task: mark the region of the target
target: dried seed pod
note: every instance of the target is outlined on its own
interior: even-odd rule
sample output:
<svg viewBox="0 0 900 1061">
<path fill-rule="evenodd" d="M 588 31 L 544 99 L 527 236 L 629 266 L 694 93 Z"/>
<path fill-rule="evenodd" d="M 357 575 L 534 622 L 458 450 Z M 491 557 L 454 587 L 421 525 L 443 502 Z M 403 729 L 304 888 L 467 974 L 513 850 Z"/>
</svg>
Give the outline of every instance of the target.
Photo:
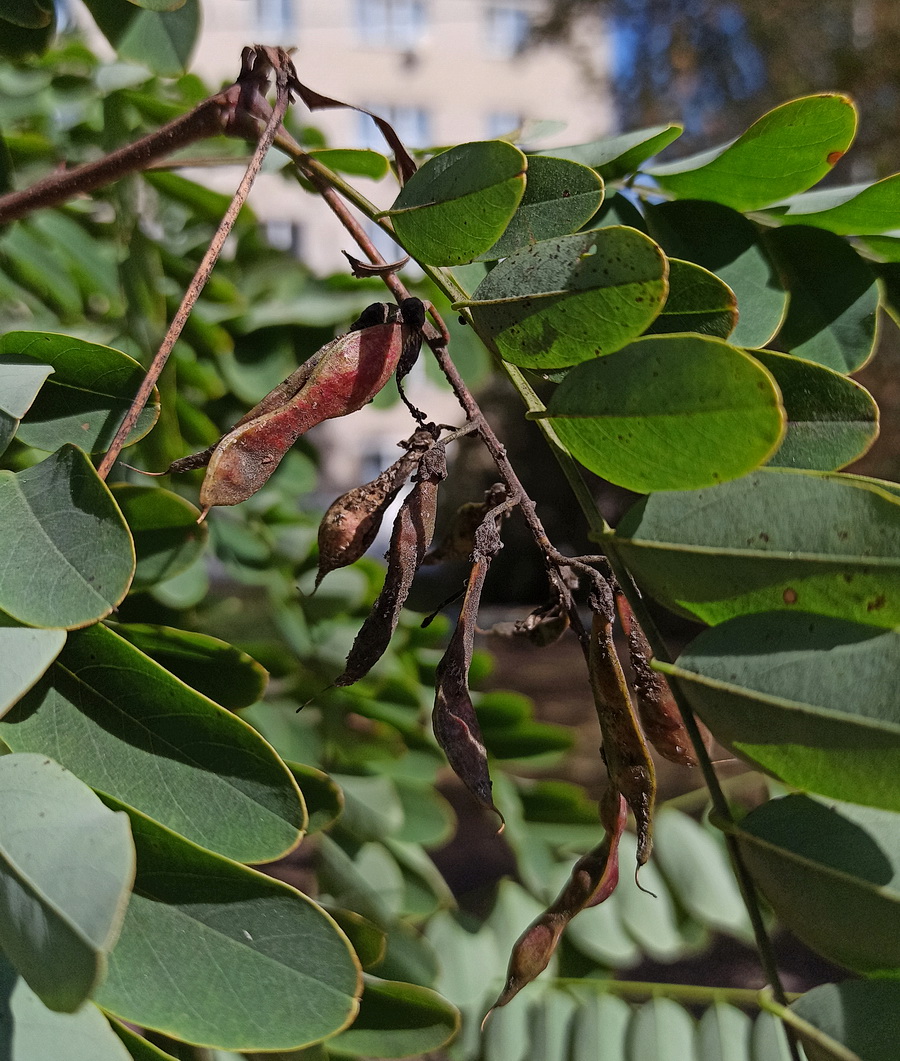
<svg viewBox="0 0 900 1061">
<path fill-rule="evenodd" d="M 601 730 L 603 752 L 612 785 L 625 799 L 635 817 L 638 837 L 637 862 L 638 870 L 648 860 L 652 845 L 652 816 L 656 787 L 655 767 L 637 718 L 613 639 L 614 604 L 611 591 L 605 582 L 589 595 L 589 604 L 593 613 L 589 655 L 590 680 Z"/>
<path fill-rule="evenodd" d="M 443 446 L 438 442 L 420 458 L 415 485 L 405 500 L 395 520 L 388 555 L 388 566 L 384 586 L 351 648 L 344 671 L 334 682 L 335 686 L 348 686 L 364 677 L 384 653 L 394 632 L 413 580 L 433 536 L 438 485 L 446 476 L 446 460 Z"/>
<path fill-rule="evenodd" d="M 511 954 L 505 986 L 486 1017 L 495 1009 L 505 1005 L 524 987 L 535 979 L 547 966 L 567 925 L 580 911 L 603 902 L 614 890 L 618 882 L 618 848 L 627 817 L 627 806 L 624 798 L 610 786 L 601 804 L 601 820 L 606 831 L 603 841 L 576 862 L 568 880 L 552 905 L 526 929 L 515 944 Z"/>
<path fill-rule="evenodd" d="M 481 804 L 496 811 L 491 794 L 491 782 L 487 757 L 480 726 L 468 688 L 468 674 L 472 659 L 474 638 L 482 588 L 492 560 L 502 547 L 496 517 L 485 517 L 474 536 L 473 563 L 457 625 L 447 649 L 436 670 L 436 692 L 432 723 L 436 739 L 446 755 L 449 765 Z"/>
<path fill-rule="evenodd" d="M 363 555 L 377 536 L 385 512 L 414 471 L 423 452 L 435 442 L 436 429 L 420 429 L 404 444 L 408 451 L 371 482 L 355 488 L 335 500 L 326 512 L 320 524 L 318 534 L 318 571 L 315 584 L 316 589 L 325 575 L 334 570 L 352 564 Z"/>
<path fill-rule="evenodd" d="M 512 622 L 496 623 L 489 632 L 502 636 L 524 637 L 538 647 L 545 647 L 557 641 L 569 627 L 570 621 L 567 609 L 559 596 L 535 609 L 523 619 Z"/>
<path fill-rule="evenodd" d="M 628 640 L 639 717 L 646 737 L 660 754 L 671 762 L 690 767 L 698 766 L 681 714 L 664 675 L 651 668 L 652 651 L 643 631 L 635 619 L 625 596 L 619 590 L 616 595 L 616 605 L 622 626 Z"/>
<path fill-rule="evenodd" d="M 474 541 L 476 532 L 490 510 L 502 504 L 507 498 L 507 489 L 503 483 L 495 483 L 486 492 L 482 501 L 463 504 L 455 512 L 448 530 L 439 543 L 425 557 L 423 563 L 429 565 L 445 562 L 469 560 L 474 550 Z M 509 513 L 503 512 L 504 520 Z"/>
</svg>

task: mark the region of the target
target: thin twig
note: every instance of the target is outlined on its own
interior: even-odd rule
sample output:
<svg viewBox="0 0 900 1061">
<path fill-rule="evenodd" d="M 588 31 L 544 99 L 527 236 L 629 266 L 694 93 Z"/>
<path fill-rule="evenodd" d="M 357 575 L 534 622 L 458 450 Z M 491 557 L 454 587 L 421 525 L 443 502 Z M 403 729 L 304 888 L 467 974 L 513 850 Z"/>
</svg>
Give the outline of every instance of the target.
<svg viewBox="0 0 900 1061">
<path fill-rule="evenodd" d="M 242 180 L 186 292 L 163 341 L 128 411 L 98 469 L 98 475 L 105 480 L 118 457 L 141 412 L 149 399 L 176 342 L 179 338 L 192 309 L 209 278 L 226 240 L 248 195 L 290 102 L 290 91 L 285 77 L 279 76 L 276 82 L 277 88 L 276 102 Z"/>
</svg>

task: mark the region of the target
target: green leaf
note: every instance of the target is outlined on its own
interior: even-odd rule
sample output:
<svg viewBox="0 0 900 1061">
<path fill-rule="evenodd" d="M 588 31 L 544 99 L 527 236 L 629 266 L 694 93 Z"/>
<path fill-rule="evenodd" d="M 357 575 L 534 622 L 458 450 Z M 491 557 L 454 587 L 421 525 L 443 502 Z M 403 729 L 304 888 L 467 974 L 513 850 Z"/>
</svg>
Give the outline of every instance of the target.
<svg viewBox="0 0 900 1061">
<path fill-rule="evenodd" d="M 654 858 L 678 901 L 697 921 L 723 931 L 749 939 L 752 935 L 747 913 L 724 847 L 713 833 L 682 812 L 664 806 L 658 811 L 654 825 Z"/>
<path fill-rule="evenodd" d="M 307 833 L 313 833 L 327 829 L 339 819 L 344 810 L 344 797 L 340 788 L 329 775 L 313 767 L 286 760 L 285 764 L 294 776 L 303 795 L 308 815 Z"/>
<path fill-rule="evenodd" d="M 310 156 L 335 171 L 377 180 L 383 179 L 390 171 L 390 162 L 385 155 L 370 149 L 326 149 L 309 150 Z"/>
<path fill-rule="evenodd" d="M 593 217 L 603 201 L 603 182 L 593 170 L 573 162 L 537 155 L 529 159 L 525 191 L 516 211 L 499 240 L 478 259 L 490 261 L 496 260 L 537 242 L 572 233 L 579 229 Z"/>
<path fill-rule="evenodd" d="M 695 1039 L 696 1031 L 693 1019 L 680 1005 L 664 997 L 657 997 L 637 1008 L 633 1016 L 629 1029 L 629 1061 L 695 1061 Z"/>
<path fill-rule="evenodd" d="M 592 992 L 587 998 L 579 998 L 580 1004 L 576 1013 L 572 1041 L 571 1061 L 597 1061 L 598 1057 L 606 1061 L 625 1061 L 627 1028 L 631 1018 L 631 1007 L 623 1000 L 611 994 Z"/>
<path fill-rule="evenodd" d="M 7 228 L 0 238 L 0 263 L 8 277 L 23 287 L 60 318 L 71 321 L 81 319 L 83 312 L 83 300 L 77 284 L 64 264 L 28 218 Z M 14 30 L 13 36 L 39 34 L 45 31 Z M 0 28 L 7 32 L 6 25 L 0 24 Z"/>
<path fill-rule="evenodd" d="M 326 903 L 323 907 L 346 935 L 364 970 L 380 962 L 384 959 L 386 945 L 386 934 L 367 918 L 346 909 L 330 906 Z"/>
<path fill-rule="evenodd" d="M 753 356 L 772 374 L 780 390 L 787 417 L 787 432 L 779 449 L 768 463 L 772 466 L 828 471 L 839 469 L 862 456 L 876 440 L 879 428 L 879 412 L 877 404 L 866 389 L 845 375 L 799 357 L 767 351 L 752 351 Z"/>
<path fill-rule="evenodd" d="M 41 1061 L 52 1058 L 63 1058 L 67 1061 L 132 1061 L 131 1057 L 104 1017 L 94 1005 L 89 1004 L 74 1013 L 58 1013 L 48 1009 L 0 953 L 0 1009 L 3 1013 L 4 1061 Z"/>
<path fill-rule="evenodd" d="M 680 136 L 684 129 L 681 125 L 670 123 L 610 137 L 604 137 L 587 143 L 544 150 L 536 154 L 571 160 L 597 169 L 605 181 L 612 181 L 634 172 L 642 163 L 656 154 Z"/>
<path fill-rule="evenodd" d="M 0 575 L 0 608 L 19 621 L 30 625 L 61 628 L 83 626 L 109 614 L 124 597 L 134 572 L 134 552 L 128 529 L 110 493 L 83 452 L 66 445 L 60 451 L 37 465 L 17 473 L 0 469 L 0 538 L 5 544 L 5 562 Z"/>
<path fill-rule="evenodd" d="M 852 100 L 840 94 L 821 94 L 808 96 L 783 104 L 765 114 L 735 141 L 728 145 L 670 163 L 644 169 L 662 188 L 681 198 L 709 199 L 743 211 L 754 210 L 810 188 L 825 176 L 851 144 L 856 131 L 857 115 Z"/>
<path fill-rule="evenodd" d="M 381 1058 L 402 1058 L 438 1050 L 452 1039 L 459 1027 L 459 1011 L 433 990 L 411 984 L 382 980 L 364 973 L 364 988 L 358 1015 L 351 1026 L 328 1043 L 328 1049 L 339 1054 L 363 1055 Z"/>
<path fill-rule="evenodd" d="M 626 931 L 639 945 L 645 954 L 658 961 L 668 962 L 673 960 L 687 949 L 672 896 L 655 864 L 651 861 L 640 868 L 640 888 L 634 876 L 626 872 L 622 873 L 616 890 L 617 912 Z M 625 832 L 620 845 L 620 867 L 635 866 L 637 845 L 634 834 Z"/>
<path fill-rule="evenodd" d="M 129 484 L 115 484 L 112 489 L 113 495 L 125 518 L 133 537 L 136 555 L 136 570 L 131 592 L 139 592 L 179 574 L 191 566 L 202 553 L 208 534 L 206 523 L 198 524 L 199 509 L 173 492 L 154 486 L 140 486 Z"/>
<path fill-rule="evenodd" d="M 185 0 L 127 0 L 132 3 L 141 8 L 152 11 L 169 11 L 178 9 L 184 5 Z"/>
<path fill-rule="evenodd" d="M 547 369 L 563 367 L 613 352 L 641 333 L 657 315 L 667 294 L 667 263 L 658 246 L 640 232 L 626 227 L 613 226 L 541 242 L 515 253 L 498 264 L 481 283 L 469 303 L 478 333 L 494 344 L 503 358 L 519 366 Z"/>
<path fill-rule="evenodd" d="M 106 451 L 109 446 L 144 378 L 145 370 L 129 356 L 117 350 L 61 334 L 21 331 L 8 333 L 0 338 L 0 355 L 33 358 L 36 365 L 51 365 L 54 372 L 38 395 L 25 416 L 18 433 L 20 440 L 39 449 L 54 451 L 67 442 L 91 453 Z M 125 443 L 130 446 L 148 433 L 159 416 L 159 396 L 156 389 Z"/>
<path fill-rule="evenodd" d="M 485 746 L 491 755 L 503 760 L 513 760 L 533 757 L 550 753 L 566 751 L 572 747 L 575 739 L 570 728 L 549 723 L 528 720 L 513 726 L 496 729 L 484 728 L 482 733 Z"/>
<path fill-rule="evenodd" d="M 66 642 L 65 630 L 37 629 L 21 626 L 0 611 L 0 718 L 26 692 L 35 684 L 54 660 Z"/>
<path fill-rule="evenodd" d="M 822 229 L 794 226 L 768 232 L 767 244 L 778 265 L 790 294 L 787 314 L 775 340 L 779 346 L 797 355 L 844 373 L 858 370 L 872 356 L 877 334 L 877 311 L 879 295 L 875 271 L 841 238 Z"/>
<path fill-rule="evenodd" d="M 575 1000 L 567 993 L 559 991 L 546 991 L 532 1008 L 531 1019 L 531 1056 L 546 1061 L 568 1061 L 570 1044 L 572 1036 L 576 1004 Z"/>
<path fill-rule="evenodd" d="M 841 803 L 825 803 L 805 795 L 792 795 L 762 804 L 729 830 L 736 836 L 752 875 L 782 922 L 811 947 L 835 962 L 865 974 L 893 973 L 900 967 L 900 816 L 890 812 Z"/>
<path fill-rule="evenodd" d="M 209 635 L 160 625 L 140 624 L 119 624 L 114 627 L 115 632 L 192 688 L 228 710 L 237 710 L 249 706 L 263 697 L 269 676 L 265 669 L 249 655 L 224 641 Z"/>
<path fill-rule="evenodd" d="M 676 677 L 689 702 L 719 740 L 735 753 L 795 787 L 890 810 L 900 810 L 900 788 L 895 784 L 900 761 L 900 709 L 896 696 L 896 663 L 900 642 L 900 632 L 803 612 L 773 612 L 739 616 L 699 635 L 680 656 L 676 665 L 658 664 L 660 669 Z"/>
<path fill-rule="evenodd" d="M 694 262 L 713 272 L 732 289 L 737 299 L 739 318 L 731 340 L 736 346 L 761 347 L 772 339 L 784 318 L 787 305 L 787 294 L 764 245 L 757 227 L 740 213 L 718 203 L 688 200 L 680 202 L 663 203 L 646 207 L 646 218 L 650 233 L 668 255 Z"/>
<path fill-rule="evenodd" d="M 137 1034 L 130 1028 L 114 1018 L 107 1016 L 112 1029 L 126 1047 L 132 1061 L 178 1061 L 172 1055 L 163 1051 L 143 1037 Z"/>
<path fill-rule="evenodd" d="M 768 373 L 749 356 L 718 339 L 689 335 L 642 338 L 616 353 L 578 366 L 568 373 L 550 399 L 546 414 L 566 448 L 589 470 L 634 491 L 686 490 L 742 476 L 765 461 L 776 449 L 783 434 L 783 413 L 777 388 Z"/>
<path fill-rule="evenodd" d="M 358 840 L 380 839 L 399 830 L 403 823 L 404 811 L 392 779 L 382 776 L 356 776 L 333 773 L 332 778 L 342 789 L 345 801 L 341 825 Z"/>
<path fill-rule="evenodd" d="M 900 1035 L 900 984 L 895 981 L 849 981 L 838 984 L 826 984 L 812 989 L 791 1005 L 790 1012 L 835 1042 L 851 1051 L 862 1061 L 893 1061 Z M 820 1040 L 812 1042 L 797 1025 L 811 1061 L 820 1061 L 823 1055 L 816 1053 Z"/>
<path fill-rule="evenodd" d="M 751 1056 L 750 1061 L 795 1061 L 785 1032 L 783 1023 L 771 1013 L 763 1011 L 756 1018 L 751 1034 Z"/>
<path fill-rule="evenodd" d="M 0 0 L 0 18 L 7 20 L 18 26 L 34 29 L 46 27 L 52 23 L 54 7 L 52 0 Z"/>
<path fill-rule="evenodd" d="M 295 845 L 305 824 L 304 805 L 292 777 L 270 747 L 245 722 L 196 693 L 106 627 L 94 626 L 69 636 L 65 649 L 44 677 L 0 723 L 1 738 L 15 751 L 33 751 L 52 756 L 96 789 L 144 812 L 191 840 L 238 860 L 260 862 L 276 858 Z"/>
<path fill-rule="evenodd" d="M 31 358 L 0 353 L 0 455 L 5 450 L 17 431 L 20 419 L 30 407 L 47 377 L 53 372 L 53 366 L 35 363 Z M 0 352 L 4 348 L 0 338 Z"/>
<path fill-rule="evenodd" d="M 230 1050 L 273 1050 L 298 1048 L 334 1034 L 353 1019 L 360 987 L 360 971 L 346 937 L 323 909 L 290 886 L 191 844 L 134 811 L 130 812 L 138 862 L 135 888 L 118 943 L 111 956 L 108 975 L 97 997 L 98 1003 L 121 1020 L 191 1041 Z"/>
<path fill-rule="evenodd" d="M 644 590 L 669 607 L 712 624 L 743 613 L 787 609 L 801 609 L 889 627 L 900 624 L 900 500 L 875 481 L 848 476 L 767 469 L 717 488 L 686 493 L 660 493 L 636 503 L 620 522 L 615 535 L 616 547 Z"/>
<path fill-rule="evenodd" d="M 804 193 L 772 207 L 768 212 L 783 225 L 800 224 L 823 228 L 839 235 L 863 235 L 887 233 L 900 227 L 900 174 L 894 174 L 875 182 L 832 188 Z"/>
<path fill-rule="evenodd" d="M 749 1044 L 751 1021 L 747 1015 L 735 1007 L 722 1002 L 716 1002 L 705 1010 L 700 1020 L 697 1032 L 697 1061 L 750 1061 Z"/>
<path fill-rule="evenodd" d="M 99 28 L 118 54 L 120 59 L 142 63 L 161 76 L 177 77 L 186 72 L 188 61 L 195 45 L 200 23 L 200 12 L 197 0 L 187 0 L 175 10 L 145 10 L 120 0 L 86 0 L 86 4 Z"/>
<path fill-rule="evenodd" d="M 42 54 L 47 50 L 54 38 L 56 29 L 56 20 L 54 15 L 49 24 L 38 29 L 25 28 L 0 18 L 0 55 L 15 60 Z"/>
<path fill-rule="evenodd" d="M 93 993 L 105 972 L 107 955 L 119 933 L 134 873 L 134 854 L 127 816 L 110 812 L 81 781 L 43 755 L 8 755 L 0 757 L 0 801 L 5 809 L 0 824 L 0 947 L 46 1006 L 56 1011 L 73 1012 Z"/>
<path fill-rule="evenodd" d="M 738 319 L 737 301 L 734 292 L 715 274 L 693 263 L 669 257 L 669 292 L 663 308 L 647 330 L 647 334 L 690 332 L 713 336 L 726 339 L 734 329 Z"/>
<path fill-rule="evenodd" d="M 151 591 L 152 597 L 168 608 L 183 610 L 196 605 L 209 594 L 209 577 L 205 560 L 202 556 L 183 572 L 153 587 Z"/>
<path fill-rule="evenodd" d="M 503 141 L 486 141 L 459 145 L 433 157 L 420 168 L 405 185 L 387 216 L 391 218 L 399 242 L 418 260 L 431 265 L 452 266 L 471 261 L 493 246 L 513 216 L 525 190 L 526 158 L 518 149 Z"/>
</svg>

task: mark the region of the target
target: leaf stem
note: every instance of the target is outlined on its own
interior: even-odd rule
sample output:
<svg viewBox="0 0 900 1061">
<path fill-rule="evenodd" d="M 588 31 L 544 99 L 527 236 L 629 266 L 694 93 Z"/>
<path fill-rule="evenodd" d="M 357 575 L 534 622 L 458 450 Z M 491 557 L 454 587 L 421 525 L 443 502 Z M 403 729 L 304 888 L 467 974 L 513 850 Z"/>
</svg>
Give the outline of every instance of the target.
<svg viewBox="0 0 900 1061">
<path fill-rule="evenodd" d="M 664 997 L 691 1005 L 710 1005 L 721 1002 L 743 1007 L 751 1007 L 768 1010 L 768 1004 L 764 1001 L 765 993 L 755 989 L 667 983 L 628 981 L 615 979 L 589 980 L 570 978 L 558 978 L 554 983 L 561 987 L 576 987 L 582 990 L 589 988 L 601 993 L 610 993 L 624 998 L 637 1000 Z M 788 997 L 789 1001 L 799 998 L 800 994 L 792 993 Z"/>
</svg>

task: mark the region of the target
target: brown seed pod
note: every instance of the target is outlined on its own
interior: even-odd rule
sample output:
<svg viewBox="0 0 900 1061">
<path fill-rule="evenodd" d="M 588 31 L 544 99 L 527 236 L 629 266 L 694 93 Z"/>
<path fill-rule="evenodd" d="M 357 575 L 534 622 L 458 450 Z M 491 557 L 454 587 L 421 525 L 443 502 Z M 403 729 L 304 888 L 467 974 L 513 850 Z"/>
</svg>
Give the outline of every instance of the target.
<svg viewBox="0 0 900 1061">
<path fill-rule="evenodd" d="M 355 488 L 336 499 L 325 513 L 318 530 L 318 571 L 315 584 L 316 589 L 327 573 L 355 562 L 365 553 L 378 534 L 385 512 L 414 471 L 423 452 L 434 443 L 436 429 L 424 428 L 417 431 L 404 445 L 408 451 L 371 482 Z"/>
<path fill-rule="evenodd" d="M 515 944 L 511 954 L 505 986 L 486 1017 L 495 1009 L 505 1005 L 524 987 L 535 979 L 547 966 L 567 925 L 580 911 L 603 902 L 614 890 L 618 882 L 618 846 L 625 827 L 627 812 L 626 800 L 610 786 L 601 804 L 601 820 L 606 831 L 603 841 L 576 862 L 568 880 L 552 905 L 526 929 Z"/>
<path fill-rule="evenodd" d="M 593 613 L 589 653 L 589 668 L 590 680 L 601 730 L 603 753 L 612 785 L 625 799 L 635 817 L 638 837 L 637 862 L 638 870 L 648 860 L 652 845 L 652 814 L 656 789 L 655 767 L 637 718 L 614 642 L 613 633 L 614 606 L 611 588 L 603 582 L 589 595 L 589 604 Z"/>
<path fill-rule="evenodd" d="M 461 561 L 470 559 L 474 549 L 475 534 L 488 512 L 504 502 L 507 497 L 507 489 L 503 483 L 495 483 L 486 492 L 482 501 L 463 504 L 455 512 L 448 530 L 439 543 L 425 557 L 423 563 L 429 565 L 445 562 Z M 504 520 L 508 514 L 508 511 L 503 513 Z"/>
<path fill-rule="evenodd" d="M 447 649 L 436 670 L 435 684 L 436 692 L 432 721 L 435 736 L 453 770 L 482 805 L 496 811 L 491 794 L 491 782 L 487 757 L 480 726 L 468 688 L 468 674 L 472 659 L 474 638 L 481 593 L 492 559 L 502 549 L 496 518 L 489 516 L 483 519 L 474 536 L 473 547 L 473 564 L 456 628 Z"/>
<path fill-rule="evenodd" d="M 619 590 L 616 595 L 616 606 L 622 626 L 628 640 L 639 717 L 646 737 L 660 754 L 671 762 L 688 767 L 697 767 L 697 761 L 679 709 L 663 674 L 652 669 L 649 662 L 653 657 L 647 638 L 636 620 L 624 595 Z"/>
<path fill-rule="evenodd" d="M 524 618 L 513 622 L 496 623 L 489 632 L 501 636 L 525 638 L 538 647 L 545 647 L 557 641 L 570 626 L 568 611 L 558 595 L 556 598 L 535 609 Z"/>
<path fill-rule="evenodd" d="M 335 686 L 348 686 L 364 677 L 384 653 L 394 632 L 413 580 L 433 536 L 438 485 L 446 476 L 446 460 L 443 446 L 438 442 L 421 457 L 414 487 L 405 500 L 395 520 L 388 555 L 388 567 L 383 588 L 351 648 L 344 671 L 334 682 Z"/>
</svg>

